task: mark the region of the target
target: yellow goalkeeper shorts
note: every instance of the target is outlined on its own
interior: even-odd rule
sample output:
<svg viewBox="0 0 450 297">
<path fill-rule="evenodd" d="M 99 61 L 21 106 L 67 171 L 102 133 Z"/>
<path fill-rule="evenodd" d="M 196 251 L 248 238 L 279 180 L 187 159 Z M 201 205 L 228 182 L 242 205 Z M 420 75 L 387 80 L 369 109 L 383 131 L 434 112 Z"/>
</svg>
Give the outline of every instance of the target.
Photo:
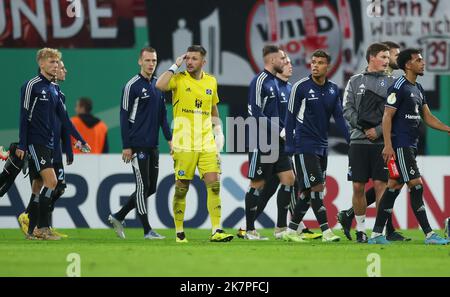
<svg viewBox="0 0 450 297">
<path fill-rule="evenodd" d="M 174 167 L 176 180 L 193 180 L 195 173 L 195 169 L 198 168 L 199 174 L 202 179 L 205 173 L 220 173 L 220 158 L 218 153 L 214 152 L 182 152 L 174 152 L 173 156 L 174 162 Z"/>
</svg>

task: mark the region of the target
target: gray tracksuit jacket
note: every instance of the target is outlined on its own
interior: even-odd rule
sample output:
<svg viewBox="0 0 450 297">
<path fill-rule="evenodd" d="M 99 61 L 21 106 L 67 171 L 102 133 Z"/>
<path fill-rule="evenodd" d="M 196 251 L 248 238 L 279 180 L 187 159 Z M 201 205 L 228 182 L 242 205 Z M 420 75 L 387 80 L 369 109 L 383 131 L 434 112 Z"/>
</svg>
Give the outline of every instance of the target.
<svg viewBox="0 0 450 297">
<path fill-rule="evenodd" d="M 388 89 L 393 83 L 395 79 L 393 76 L 388 75 L 384 72 L 367 72 L 367 70 L 359 74 L 352 76 L 348 82 L 344 92 L 343 101 L 344 111 L 344 116 L 350 127 L 350 144 L 383 144 L 382 129 L 381 124 L 375 127 L 378 137 L 374 142 L 370 141 L 362 130 L 357 124 L 358 112 L 362 97 L 367 89 L 385 98 L 386 98 Z"/>
</svg>

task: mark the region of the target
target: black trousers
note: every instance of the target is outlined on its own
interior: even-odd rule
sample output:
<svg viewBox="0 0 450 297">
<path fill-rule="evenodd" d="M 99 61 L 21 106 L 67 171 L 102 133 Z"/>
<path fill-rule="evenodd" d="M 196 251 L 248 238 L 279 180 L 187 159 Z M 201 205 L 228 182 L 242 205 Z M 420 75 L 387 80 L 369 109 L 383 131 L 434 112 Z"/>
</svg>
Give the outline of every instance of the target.
<svg viewBox="0 0 450 297">
<path fill-rule="evenodd" d="M 156 187 L 158 178 L 159 166 L 159 150 L 156 148 L 132 148 L 133 153 L 132 162 L 133 171 L 135 176 L 136 190 L 136 207 L 139 214 L 142 215 L 147 213 L 147 209 L 145 199 L 147 198 L 156 192 Z"/>
</svg>

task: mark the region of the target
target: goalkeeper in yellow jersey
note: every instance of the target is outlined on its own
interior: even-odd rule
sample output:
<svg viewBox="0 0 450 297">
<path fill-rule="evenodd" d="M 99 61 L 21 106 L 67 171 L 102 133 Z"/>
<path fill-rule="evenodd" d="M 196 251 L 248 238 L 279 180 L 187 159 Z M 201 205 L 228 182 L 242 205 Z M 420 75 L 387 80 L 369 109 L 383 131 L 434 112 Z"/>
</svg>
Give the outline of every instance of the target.
<svg viewBox="0 0 450 297">
<path fill-rule="evenodd" d="M 172 99 L 174 124 L 172 141 L 175 176 L 175 193 L 173 199 L 173 209 L 176 232 L 176 242 L 183 243 L 187 242 L 183 227 L 186 203 L 186 197 L 190 182 L 194 177 L 196 167 L 206 185 L 207 193 L 207 208 L 211 218 L 212 230 L 210 241 L 217 242 L 225 242 L 233 239 L 233 235 L 225 233 L 221 228 L 220 222 L 221 218 L 220 183 L 220 163 L 219 152 L 223 149 L 224 139 L 217 106 L 219 100 L 217 92 L 217 82 L 214 76 L 205 73 L 202 69 L 206 62 L 206 51 L 201 45 L 193 45 L 188 48 L 186 53 L 176 59 L 175 63 L 159 77 L 155 86 L 162 91 L 172 91 Z M 184 61 L 186 65 L 186 71 L 175 73 Z"/>
</svg>

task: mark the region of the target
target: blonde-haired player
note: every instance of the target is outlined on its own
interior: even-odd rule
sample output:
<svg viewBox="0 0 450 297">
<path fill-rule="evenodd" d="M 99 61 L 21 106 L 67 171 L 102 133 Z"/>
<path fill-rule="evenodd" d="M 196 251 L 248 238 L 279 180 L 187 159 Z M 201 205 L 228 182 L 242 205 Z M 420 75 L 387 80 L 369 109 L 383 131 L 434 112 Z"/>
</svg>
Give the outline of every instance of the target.
<svg viewBox="0 0 450 297">
<path fill-rule="evenodd" d="M 49 228 L 49 219 L 48 214 L 52 200 L 56 194 L 57 180 L 53 166 L 54 134 L 54 127 L 57 117 L 65 129 L 78 140 L 76 145 L 86 151 L 90 150 L 89 146 L 73 126 L 67 114 L 65 106 L 61 99 L 59 90 L 53 82 L 56 78 L 61 56 L 59 50 L 48 48 L 43 48 L 37 52 L 37 62 L 39 66 L 39 75 L 26 82 L 21 88 L 19 142 L 15 155 L 22 160 L 25 156 L 25 152 L 29 153 L 31 157 L 29 162 L 30 176 L 33 180 L 32 187 L 33 194 L 31 200 L 28 231 L 26 235 L 26 239 L 36 239 L 33 234 L 36 224 L 37 228 L 36 236 L 45 240 L 57 240 L 61 238 L 53 234 Z"/>
</svg>

